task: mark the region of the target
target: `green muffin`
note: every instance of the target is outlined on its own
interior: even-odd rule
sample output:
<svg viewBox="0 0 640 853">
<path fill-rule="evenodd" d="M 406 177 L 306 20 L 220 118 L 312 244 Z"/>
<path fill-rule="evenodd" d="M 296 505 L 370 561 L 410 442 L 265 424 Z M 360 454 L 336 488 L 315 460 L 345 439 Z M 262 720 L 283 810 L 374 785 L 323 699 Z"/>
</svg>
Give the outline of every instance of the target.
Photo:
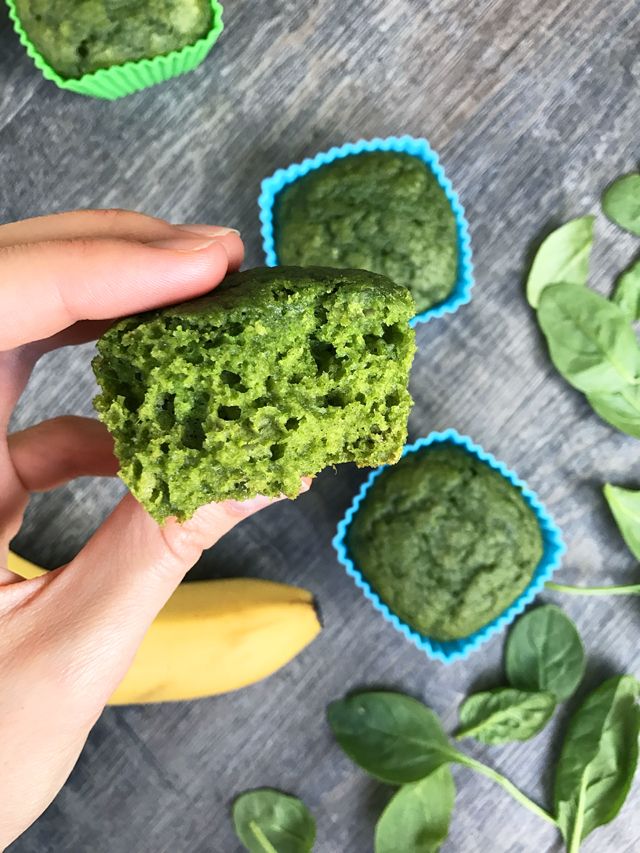
<svg viewBox="0 0 640 853">
<path fill-rule="evenodd" d="M 102 392 L 94 401 L 100 417 L 112 433 L 124 483 L 157 520 L 173 515 L 184 521 L 202 504 L 230 498 L 244 500 L 259 494 L 297 496 L 302 476 L 315 474 L 327 466 L 348 461 L 364 467 L 396 461 L 401 454 L 411 402 L 406 384 L 415 348 L 414 335 L 408 324 L 415 310 L 409 292 L 385 278 L 363 270 L 258 268 L 231 275 L 210 295 L 176 306 L 118 321 L 99 341 L 94 370 Z"/>
<path fill-rule="evenodd" d="M 33 44 L 51 66 L 65 79 L 78 78 L 99 69 L 169 53 L 194 43 L 207 34 L 212 25 L 212 10 L 210 0 L 16 0 L 16 7 L 22 24 Z"/>
<path fill-rule="evenodd" d="M 443 642 L 469 636 L 499 616 L 529 584 L 543 554 L 543 538 L 536 516 L 519 491 L 500 474 L 461 447 L 449 443 L 432 446 L 404 456 L 397 465 L 384 471 L 374 482 L 348 531 L 348 546 L 355 564 L 384 602 L 405 622 L 422 634 Z"/>
<path fill-rule="evenodd" d="M 416 303 L 417 311 L 421 312 L 446 299 L 451 293 L 457 280 L 458 258 L 456 224 L 451 205 L 433 173 L 421 159 L 405 153 L 378 151 L 344 157 L 310 172 L 286 186 L 276 195 L 274 210 L 274 241 L 279 262 L 283 264 L 328 264 L 335 267 L 361 268 L 386 275 L 411 291 Z"/>
</svg>

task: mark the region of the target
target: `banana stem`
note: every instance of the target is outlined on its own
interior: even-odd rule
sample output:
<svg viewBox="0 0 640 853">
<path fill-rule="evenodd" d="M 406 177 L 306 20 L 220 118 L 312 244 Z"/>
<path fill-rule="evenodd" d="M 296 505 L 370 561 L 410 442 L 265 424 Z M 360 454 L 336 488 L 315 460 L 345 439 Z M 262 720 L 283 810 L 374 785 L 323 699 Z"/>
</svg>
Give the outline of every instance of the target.
<svg viewBox="0 0 640 853">
<path fill-rule="evenodd" d="M 565 585 L 549 581 L 545 584 L 546 588 L 559 592 L 578 595 L 588 595 L 592 596 L 601 595 L 640 595 L 640 584 L 629 585 L 584 587 L 580 586 Z"/>
<path fill-rule="evenodd" d="M 458 757 L 458 762 L 474 770 L 500 785 L 519 803 L 544 820 L 556 826 L 557 826 L 556 820 L 548 813 L 523 793 L 512 783 L 498 772 L 478 761 L 464 754 L 460 753 Z"/>
</svg>

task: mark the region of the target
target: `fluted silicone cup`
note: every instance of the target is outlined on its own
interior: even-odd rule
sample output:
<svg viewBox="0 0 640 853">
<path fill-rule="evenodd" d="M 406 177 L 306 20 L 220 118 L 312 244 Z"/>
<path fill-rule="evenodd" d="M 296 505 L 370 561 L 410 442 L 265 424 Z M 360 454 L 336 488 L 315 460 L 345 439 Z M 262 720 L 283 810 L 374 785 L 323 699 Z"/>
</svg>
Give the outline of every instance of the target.
<svg viewBox="0 0 640 853">
<path fill-rule="evenodd" d="M 278 266 L 274 232 L 274 209 L 276 196 L 285 186 L 292 183 L 308 173 L 339 159 L 373 151 L 392 151 L 409 154 L 422 160 L 433 173 L 448 199 L 455 217 L 458 255 L 457 279 L 453 290 L 445 300 L 418 314 L 411 320 L 412 325 L 451 313 L 470 301 L 473 282 L 473 272 L 469 228 L 462 205 L 435 152 L 426 139 L 405 135 L 400 137 L 376 138 L 369 140 L 360 139 L 356 142 L 329 149 L 303 161 L 278 170 L 262 181 L 258 203 L 264 252 L 267 266 Z"/>
<path fill-rule="evenodd" d="M 543 555 L 527 587 L 500 615 L 477 631 L 463 638 L 450 641 L 440 641 L 420 633 L 411 627 L 396 614 L 392 610 L 373 589 L 350 555 L 347 544 L 348 530 L 374 482 L 388 466 L 382 466 L 372 472 L 361 488 L 337 528 L 333 543 L 339 561 L 377 611 L 407 639 L 432 658 L 446 664 L 466 658 L 493 636 L 509 625 L 542 590 L 560 564 L 565 548 L 560 531 L 536 494 L 505 465 L 469 438 L 450 429 L 443 432 L 434 432 L 405 447 L 402 456 L 407 455 L 436 444 L 452 444 L 460 447 L 500 474 L 518 490 L 537 518 L 543 540 Z"/>
<path fill-rule="evenodd" d="M 107 100 L 114 100 L 193 70 L 203 61 L 217 40 L 223 29 L 222 14 L 224 9 L 217 0 L 211 0 L 212 16 L 212 27 L 206 35 L 193 44 L 167 54 L 124 63 L 95 71 L 78 78 L 64 78 L 48 63 L 32 42 L 22 24 L 14 0 L 6 0 L 14 28 L 27 53 L 44 77 L 59 87 L 79 94 Z"/>
</svg>

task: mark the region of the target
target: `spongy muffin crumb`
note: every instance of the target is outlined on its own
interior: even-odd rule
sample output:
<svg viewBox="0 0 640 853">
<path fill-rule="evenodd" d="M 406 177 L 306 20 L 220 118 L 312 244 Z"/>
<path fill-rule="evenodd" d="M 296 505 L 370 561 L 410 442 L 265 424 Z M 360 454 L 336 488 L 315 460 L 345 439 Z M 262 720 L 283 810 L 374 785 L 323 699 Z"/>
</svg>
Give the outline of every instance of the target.
<svg viewBox="0 0 640 853">
<path fill-rule="evenodd" d="M 231 498 L 241 500 L 260 494 L 297 496 L 302 476 L 313 475 L 328 466 L 350 461 L 367 467 L 398 460 L 405 438 L 411 400 L 406 386 L 416 344 L 409 320 L 415 309 L 408 291 L 385 278 L 368 272 L 314 268 L 262 268 L 234 274 L 210 295 L 185 304 L 119 321 L 99 341 L 94 370 L 102 391 L 94 402 L 98 413 L 113 435 L 123 481 L 159 521 L 170 515 L 187 518 L 203 503 Z"/>
</svg>

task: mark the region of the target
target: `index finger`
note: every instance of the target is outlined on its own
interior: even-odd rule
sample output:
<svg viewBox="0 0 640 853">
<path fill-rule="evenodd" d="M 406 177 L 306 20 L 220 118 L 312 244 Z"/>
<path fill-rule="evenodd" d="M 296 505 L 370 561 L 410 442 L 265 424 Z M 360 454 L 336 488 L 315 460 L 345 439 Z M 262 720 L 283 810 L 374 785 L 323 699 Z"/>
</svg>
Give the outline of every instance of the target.
<svg viewBox="0 0 640 853">
<path fill-rule="evenodd" d="M 178 227 L 158 218 L 133 211 L 117 209 L 85 209 L 34 217 L 0 225 L 0 247 L 20 244 L 79 238 L 112 238 L 148 242 L 174 237 Z"/>
<path fill-rule="evenodd" d="M 114 239 L 67 240 L 0 247 L 0 351 L 5 351 L 27 343 L 49 337 L 79 321 L 110 319 L 189 299 L 210 291 L 223 279 L 228 270 L 239 267 L 243 256 L 243 247 L 237 232 L 229 229 L 226 233 L 211 236 L 191 234 L 147 244 Z"/>
</svg>

